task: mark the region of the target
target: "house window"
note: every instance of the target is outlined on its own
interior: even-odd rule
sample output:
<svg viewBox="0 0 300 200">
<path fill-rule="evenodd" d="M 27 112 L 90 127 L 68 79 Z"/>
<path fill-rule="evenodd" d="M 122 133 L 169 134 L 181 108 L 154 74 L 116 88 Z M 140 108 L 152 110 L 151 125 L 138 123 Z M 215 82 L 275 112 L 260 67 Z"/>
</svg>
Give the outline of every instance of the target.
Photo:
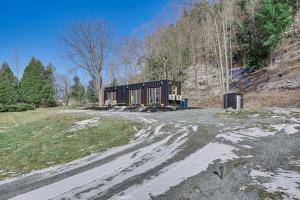
<svg viewBox="0 0 300 200">
<path fill-rule="evenodd" d="M 161 100 L 161 91 L 160 87 L 158 88 L 148 88 L 148 104 L 151 105 L 156 104 L 160 104 Z"/>
<path fill-rule="evenodd" d="M 116 92 L 108 92 L 107 95 L 107 99 L 111 105 L 115 100 L 116 102 Z"/>
<path fill-rule="evenodd" d="M 130 90 L 130 101 L 131 105 L 140 105 L 141 103 L 141 90 Z"/>
</svg>

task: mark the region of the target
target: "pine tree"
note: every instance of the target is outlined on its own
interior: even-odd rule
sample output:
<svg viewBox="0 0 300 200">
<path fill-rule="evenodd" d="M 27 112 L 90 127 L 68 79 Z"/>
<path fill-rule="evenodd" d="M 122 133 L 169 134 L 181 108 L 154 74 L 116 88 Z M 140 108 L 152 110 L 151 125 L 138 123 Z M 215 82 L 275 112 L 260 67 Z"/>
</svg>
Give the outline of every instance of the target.
<svg viewBox="0 0 300 200">
<path fill-rule="evenodd" d="M 262 6 L 258 13 L 257 14 L 257 19 L 261 24 L 260 29 L 263 34 L 263 46 L 266 46 L 273 50 L 279 42 L 285 30 L 292 24 L 293 20 L 293 18 L 291 8 L 286 2 L 281 0 L 277 1 L 273 0 L 266 0 L 262 1 Z"/>
<path fill-rule="evenodd" d="M 76 76 L 73 78 L 74 84 L 71 88 L 71 97 L 75 99 L 77 103 L 82 103 L 85 97 L 85 89 L 83 85 L 81 84 L 80 79 L 78 76 Z"/>
<path fill-rule="evenodd" d="M 0 104 L 11 104 L 16 102 L 17 100 L 17 90 L 18 84 L 17 79 L 14 75 L 9 66 L 7 63 L 3 63 L 3 64 L 0 70 Z"/>
<path fill-rule="evenodd" d="M 44 105 L 45 106 L 53 106 L 55 103 L 55 94 L 54 77 L 54 73 L 55 69 L 53 65 L 50 63 L 45 70 L 44 75 L 44 83 L 43 87 L 42 102 Z"/>
<path fill-rule="evenodd" d="M 239 24 L 241 30 L 238 34 L 238 39 L 240 42 L 241 52 L 236 52 L 237 54 L 242 53 L 246 66 L 251 67 L 260 67 L 266 65 L 269 58 L 272 53 L 282 38 L 284 33 L 293 22 L 293 9 L 296 5 L 295 1 L 291 0 L 260 0 L 260 6 L 255 10 L 254 15 L 246 10 L 247 1 L 242 0 L 241 2 L 241 11 L 245 12 L 244 20 Z"/>
<path fill-rule="evenodd" d="M 23 76 L 20 82 L 20 88 L 21 92 L 22 100 L 27 103 L 35 104 L 36 107 L 40 107 L 42 105 L 43 101 L 43 97 L 45 92 L 44 90 L 45 78 L 44 80 L 45 74 L 45 69 L 42 63 L 38 60 L 34 58 L 32 58 L 30 62 L 25 69 L 24 72 Z"/>
</svg>

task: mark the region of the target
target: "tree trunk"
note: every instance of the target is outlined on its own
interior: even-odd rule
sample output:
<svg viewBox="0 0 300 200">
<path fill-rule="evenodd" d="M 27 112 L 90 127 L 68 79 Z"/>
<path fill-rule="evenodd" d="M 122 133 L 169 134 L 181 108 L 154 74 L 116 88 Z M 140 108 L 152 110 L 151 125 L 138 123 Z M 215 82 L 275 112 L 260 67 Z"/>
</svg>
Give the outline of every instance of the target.
<svg viewBox="0 0 300 200">
<path fill-rule="evenodd" d="M 98 105 L 99 107 L 103 106 L 103 91 L 101 88 L 100 91 L 98 93 Z"/>
<path fill-rule="evenodd" d="M 227 43 L 226 26 L 226 19 L 223 19 L 222 21 L 223 37 L 224 54 L 225 64 L 225 71 L 226 69 L 225 77 L 226 75 L 225 80 L 225 93 L 228 93 L 229 91 L 229 73 L 228 58 Z"/>
<path fill-rule="evenodd" d="M 65 105 L 68 105 L 69 103 L 70 96 L 67 96 L 65 103 Z"/>
</svg>

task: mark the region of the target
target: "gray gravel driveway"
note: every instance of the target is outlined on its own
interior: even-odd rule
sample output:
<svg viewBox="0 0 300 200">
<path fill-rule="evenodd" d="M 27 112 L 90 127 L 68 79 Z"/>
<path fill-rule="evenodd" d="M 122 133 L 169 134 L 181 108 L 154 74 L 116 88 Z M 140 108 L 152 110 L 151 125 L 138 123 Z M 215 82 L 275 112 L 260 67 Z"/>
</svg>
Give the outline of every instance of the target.
<svg viewBox="0 0 300 200">
<path fill-rule="evenodd" d="M 0 199 L 18 199 L 22 200 L 59 199 L 126 199 L 130 200 L 161 199 L 179 200 L 192 199 L 261 199 L 269 198 L 274 199 L 300 199 L 300 133 L 300 111 L 295 109 L 267 109 L 257 112 L 245 112 L 241 114 L 227 114 L 218 109 L 205 109 L 168 112 L 147 113 L 131 112 L 88 111 L 70 110 L 61 112 L 85 112 L 92 115 L 118 117 L 143 123 L 143 129 L 137 131 L 132 141 L 127 145 L 115 148 L 74 161 L 66 165 L 58 166 L 34 172 L 22 177 L 0 181 Z"/>
</svg>

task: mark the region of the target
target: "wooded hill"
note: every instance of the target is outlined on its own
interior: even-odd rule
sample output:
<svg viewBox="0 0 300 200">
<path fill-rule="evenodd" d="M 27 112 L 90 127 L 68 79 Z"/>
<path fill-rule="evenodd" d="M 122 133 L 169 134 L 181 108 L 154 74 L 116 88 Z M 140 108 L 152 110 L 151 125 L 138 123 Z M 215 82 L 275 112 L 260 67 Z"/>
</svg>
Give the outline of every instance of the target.
<svg viewBox="0 0 300 200">
<path fill-rule="evenodd" d="M 252 0 L 248 1 L 234 0 L 225 0 L 220 2 L 210 3 L 205 2 L 196 4 L 189 10 L 185 10 L 182 16 L 175 24 L 160 28 L 154 33 L 150 35 L 145 39 L 146 49 L 144 57 L 145 61 L 145 74 L 148 79 L 171 79 L 184 80 L 185 70 L 188 66 L 195 66 L 202 63 L 208 67 L 217 67 L 220 71 L 220 75 L 224 74 L 229 69 L 235 66 L 258 68 L 267 64 L 270 56 L 279 42 L 284 33 L 293 22 L 294 14 L 297 5 L 296 1 L 288 0 Z M 224 78 L 227 78 L 225 74 Z"/>
<path fill-rule="evenodd" d="M 180 18 L 173 24 L 157 28 L 155 32 L 147 36 L 144 40 L 142 46 L 141 54 L 138 60 L 142 66 L 141 80 L 148 80 L 171 79 L 182 81 L 185 88 L 186 95 L 192 100 L 192 103 L 197 103 L 202 99 L 193 97 L 201 95 L 207 98 L 214 96 L 219 96 L 230 91 L 230 84 L 235 77 L 231 70 L 239 67 L 245 69 L 247 73 L 255 71 L 265 67 L 274 62 L 274 54 L 278 45 L 282 40 L 294 22 L 296 14 L 299 8 L 299 2 L 296 0 L 224 0 L 211 2 L 201 1 L 194 2 L 190 1 L 185 1 L 186 6 Z M 207 89 L 207 93 L 202 93 L 201 89 Z M 219 86 L 217 90 L 215 86 Z"/>
</svg>

